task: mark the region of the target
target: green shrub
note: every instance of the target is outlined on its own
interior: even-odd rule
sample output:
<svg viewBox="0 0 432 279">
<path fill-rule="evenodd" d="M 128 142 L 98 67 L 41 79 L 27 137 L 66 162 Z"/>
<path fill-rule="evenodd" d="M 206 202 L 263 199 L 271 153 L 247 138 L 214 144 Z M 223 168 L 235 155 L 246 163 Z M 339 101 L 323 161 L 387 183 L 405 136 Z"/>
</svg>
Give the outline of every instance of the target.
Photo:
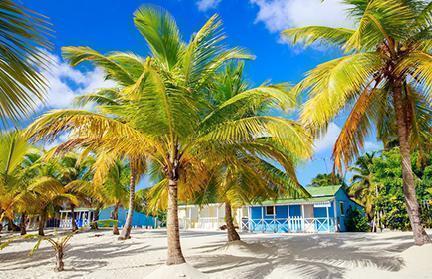
<svg viewBox="0 0 432 279">
<path fill-rule="evenodd" d="M 370 228 L 366 217 L 364 213 L 360 210 L 356 208 L 351 207 L 347 209 L 347 213 L 345 218 L 345 222 L 346 230 L 350 232 L 364 232 L 369 231 Z"/>
</svg>

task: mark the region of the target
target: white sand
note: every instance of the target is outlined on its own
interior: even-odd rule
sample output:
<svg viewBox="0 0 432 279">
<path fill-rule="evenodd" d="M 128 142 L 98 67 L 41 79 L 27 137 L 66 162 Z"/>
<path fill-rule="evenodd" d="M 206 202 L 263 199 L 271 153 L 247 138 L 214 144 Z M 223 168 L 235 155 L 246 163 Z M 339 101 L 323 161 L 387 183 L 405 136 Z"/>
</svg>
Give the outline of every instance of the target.
<svg viewBox="0 0 432 279">
<path fill-rule="evenodd" d="M 183 252 L 188 263 L 180 266 L 165 266 L 166 248 L 166 233 L 162 230 L 145 231 L 137 229 L 132 232 L 132 240 L 120 241 L 108 231 L 81 233 L 73 237 L 70 247 L 65 256 L 65 271 L 60 273 L 54 272 L 54 255 L 47 243 L 41 245 L 40 249 L 30 258 L 27 253 L 33 246 L 35 240 L 26 240 L 15 243 L 0 252 L 0 278 L 124 278 L 128 279 L 141 278 L 265 278 L 269 279 L 290 278 L 432 278 L 432 244 L 419 247 L 413 246 L 412 233 L 390 232 L 375 234 L 369 233 L 311 234 L 240 234 L 243 241 L 226 245 L 226 236 L 224 232 L 210 232 L 188 231 L 181 232 Z M 2 234 L 3 241 L 8 236 Z"/>
</svg>

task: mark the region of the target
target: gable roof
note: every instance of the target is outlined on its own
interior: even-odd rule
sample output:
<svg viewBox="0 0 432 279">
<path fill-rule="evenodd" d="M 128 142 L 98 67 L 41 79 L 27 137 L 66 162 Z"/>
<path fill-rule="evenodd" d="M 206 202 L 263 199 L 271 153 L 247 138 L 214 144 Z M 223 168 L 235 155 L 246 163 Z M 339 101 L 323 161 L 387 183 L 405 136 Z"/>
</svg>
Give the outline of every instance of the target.
<svg viewBox="0 0 432 279">
<path fill-rule="evenodd" d="M 305 189 L 309 192 L 312 197 L 313 197 L 334 196 L 336 193 L 341 187 L 341 185 L 328 185 L 330 186 L 325 186 L 305 187 Z"/>
<path fill-rule="evenodd" d="M 291 204 L 312 203 L 327 202 L 333 200 L 337 191 L 341 188 L 341 185 L 328 185 L 330 186 L 308 187 L 303 188 L 312 196 L 308 198 L 280 198 L 276 200 L 266 200 L 261 203 L 254 204 L 256 205 L 262 205 L 285 204 Z"/>
</svg>

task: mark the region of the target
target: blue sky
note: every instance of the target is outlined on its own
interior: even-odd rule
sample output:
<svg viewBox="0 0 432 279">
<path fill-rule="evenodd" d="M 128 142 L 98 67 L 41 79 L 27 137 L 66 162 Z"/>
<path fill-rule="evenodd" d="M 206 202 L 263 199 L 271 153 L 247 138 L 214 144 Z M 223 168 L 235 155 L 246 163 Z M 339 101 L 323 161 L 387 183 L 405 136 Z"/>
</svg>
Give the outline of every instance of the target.
<svg viewBox="0 0 432 279">
<path fill-rule="evenodd" d="M 303 77 L 304 73 L 318 64 L 338 56 L 340 51 L 323 46 L 308 48 L 288 45 L 281 40 L 279 32 L 285 28 L 309 25 L 343 26 L 348 27 L 353 25 L 345 15 L 345 7 L 336 0 L 328 0 L 323 3 L 319 0 L 173 0 L 157 1 L 129 0 L 125 1 L 111 0 L 76 0 L 72 1 L 60 0 L 22 0 L 23 4 L 49 17 L 53 25 L 55 48 L 51 51 L 56 63 L 49 72 L 51 88 L 47 107 L 41 107 L 39 114 L 52 108 L 63 108 L 69 106 L 74 96 L 89 92 L 94 89 L 109 85 L 103 78 L 103 72 L 88 65 L 74 70 L 60 59 L 62 46 L 89 46 L 101 52 L 118 51 L 132 51 L 144 56 L 148 53 L 145 43 L 133 24 L 133 12 L 143 4 L 153 4 L 163 7 L 173 14 L 181 31 L 184 40 L 188 40 L 191 34 L 199 29 L 212 14 L 218 13 L 223 21 L 228 44 L 232 46 L 242 46 L 255 55 L 256 59 L 247 64 L 247 80 L 256 85 L 266 81 L 296 83 Z M 306 184 L 318 173 L 330 171 L 332 167 L 330 156 L 332 146 L 343 122 L 337 119 L 329 128 L 328 134 L 316 142 L 316 153 L 311 160 L 300 165 L 297 172 L 301 183 Z M 366 143 L 366 149 L 376 149 L 380 146 L 372 139 Z M 144 180 L 141 187 L 148 181 Z"/>
</svg>

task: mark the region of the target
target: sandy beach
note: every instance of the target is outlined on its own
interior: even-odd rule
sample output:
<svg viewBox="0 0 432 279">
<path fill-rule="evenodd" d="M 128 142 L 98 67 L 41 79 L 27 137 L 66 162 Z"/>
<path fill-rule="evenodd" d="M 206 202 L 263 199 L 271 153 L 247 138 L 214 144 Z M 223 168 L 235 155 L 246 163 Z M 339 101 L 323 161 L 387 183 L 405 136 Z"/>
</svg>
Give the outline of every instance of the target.
<svg viewBox="0 0 432 279">
<path fill-rule="evenodd" d="M 226 245 L 226 235 L 222 232 L 182 231 L 182 246 L 187 262 L 210 278 L 345 278 L 432 278 L 432 245 L 417 247 L 413 246 L 412 234 L 408 232 L 361 233 L 319 234 L 241 234 L 243 242 Z M 34 240 L 19 241 L 0 251 L 0 278 L 143 278 L 164 265 L 166 249 L 166 233 L 163 229 L 149 231 L 138 229 L 133 231 L 133 238 L 126 241 L 120 241 L 108 231 L 95 231 L 80 233 L 74 236 L 65 257 L 65 271 L 60 273 L 54 272 L 54 255 L 47 243 L 42 244 L 40 248 L 32 257 L 28 257 L 28 252 L 34 244 Z M 188 278 L 183 273 L 177 277 Z M 2 240 L 8 237 L 3 233 Z"/>
</svg>

